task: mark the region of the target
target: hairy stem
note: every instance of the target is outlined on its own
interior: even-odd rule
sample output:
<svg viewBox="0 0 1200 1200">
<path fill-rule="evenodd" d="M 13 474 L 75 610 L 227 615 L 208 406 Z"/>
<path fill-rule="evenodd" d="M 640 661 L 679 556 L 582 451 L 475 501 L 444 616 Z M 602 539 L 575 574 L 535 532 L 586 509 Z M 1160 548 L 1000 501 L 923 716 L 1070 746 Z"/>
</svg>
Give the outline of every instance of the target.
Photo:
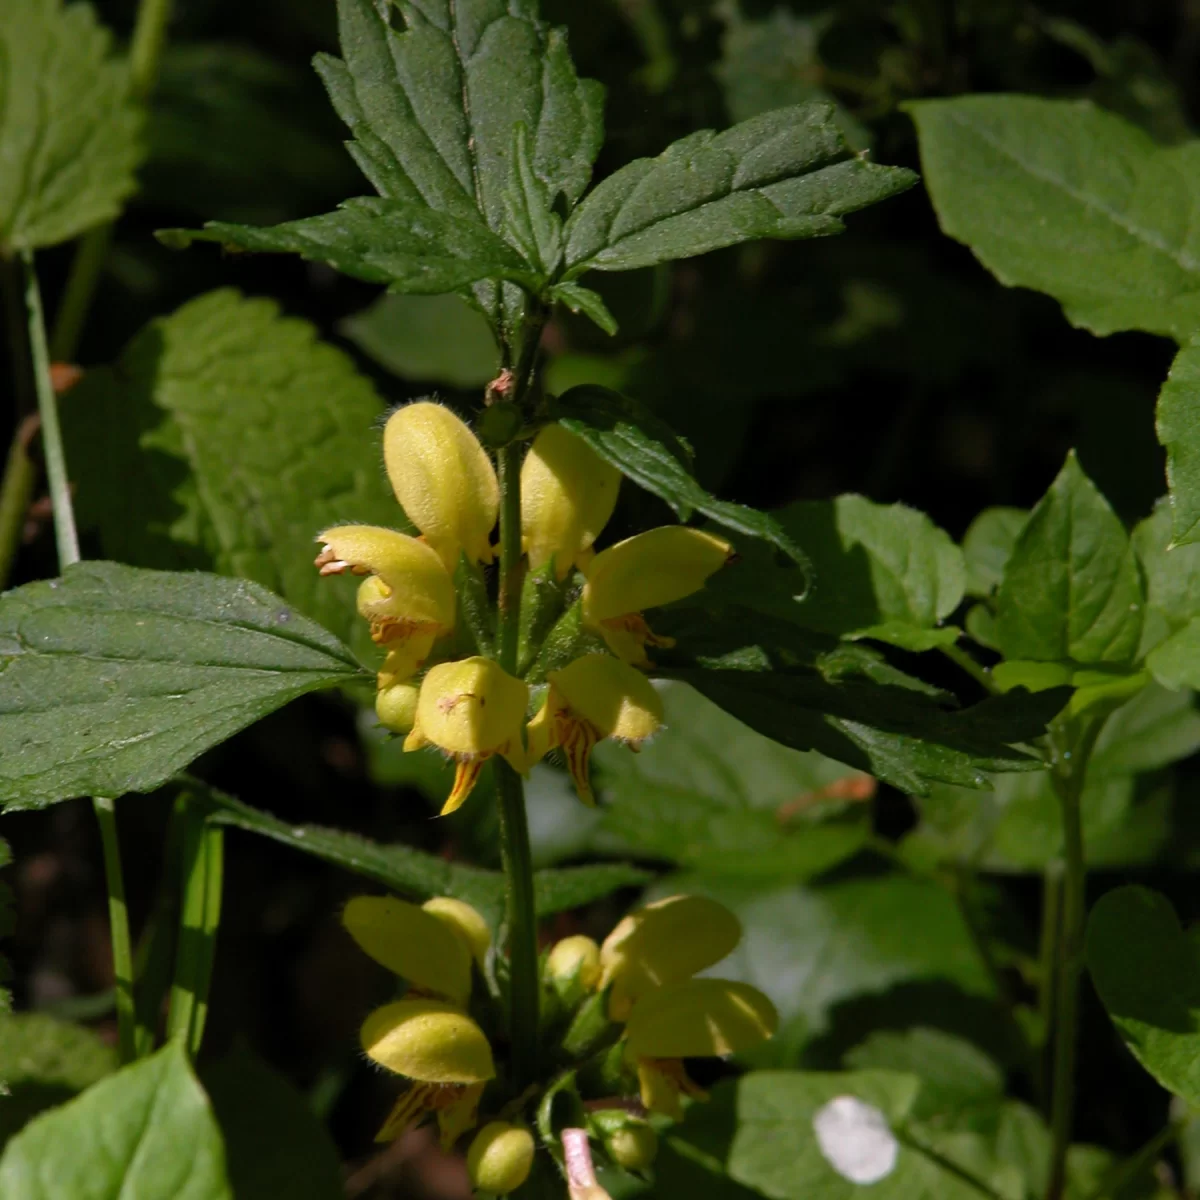
<svg viewBox="0 0 1200 1200">
<path fill-rule="evenodd" d="M 201 1045 L 208 1008 L 208 995 L 220 918 L 223 880 L 223 828 L 207 819 L 206 807 L 187 795 L 183 834 L 183 892 L 174 976 L 171 988 L 167 1036 L 182 1038 L 190 1054 L 195 1057 Z"/>
<path fill-rule="evenodd" d="M 1050 738 L 1052 778 L 1063 816 L 1064 856 L 1061 908 L 1054 961 L 1057 969 L 1053 1026 L 1053 1068 L 1050 1103 L 1051 1159 L 1045 1200 L 1061 1200 L 1066 1188 L 1066 1161 L 1073 1124 L 1078 1030 L 1079 973 L 1082 967 L 1086 878 L 1081 803 L 1088 761 L 1104 720 L 1094 718 L 1068 721 L 1051 728 Z"/>
<path fill-rule="evenodd" d="M 965 651 L 955 645 L 944 645 L 939 648 L 944 655 L 968 674 L 988 692 L 992 694 L 998 694 L 999 690 L 990 672 L 978 663 Z"/>
</svg>

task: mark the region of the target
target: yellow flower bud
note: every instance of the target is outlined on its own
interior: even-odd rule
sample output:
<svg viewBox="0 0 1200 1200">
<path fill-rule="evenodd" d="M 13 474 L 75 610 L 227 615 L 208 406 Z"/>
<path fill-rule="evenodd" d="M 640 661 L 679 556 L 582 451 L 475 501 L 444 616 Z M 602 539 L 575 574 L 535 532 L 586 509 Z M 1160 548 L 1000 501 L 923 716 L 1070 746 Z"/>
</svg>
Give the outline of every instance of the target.
<svg viewBox="0 0 1200 1200">
<path fill-rule="evenodd" d="M 464 939 L 439 917 L 416 906 L 392 897 L 360 896 L 349 900 L 343 911 L 343 924 L 360 948 L 372 958 L 417 988 L 445 997 L 458 1005 L 466 1004 L 471 984 L 470 950 Z"/>
<path fill-rule="evenodd" d="M 741 938 L 741 926 L 736 916 L 719 903 L 702 896 L 679 895 L 660 900 L 622 919 L 601 947 L 602 987 L 610 985 L 609 1014 L 614 1021 L 625 1021 L 637 999 L 663 986 L 683 980 L 727 957 Z"/>
<path fill-rule="evenodd" d="M 497 521 L 499 506 L 498 482 L 490 459 L 468 426 L 446 407 L 429 401 L 419 401 L 396 410 L 387 422 L 383 437 L 385 464 L 394 492 L 410 520 L 415 524 L 452 574 L 462 551 L 473 561 L 492 562 L 490 534 Z"/>
<path fill-rule="evenodd" d="M 528 1129 L 501 1121 L 495 1121 L 483 1126 L 472 1141 L 467 1154 L 467 1167 L 473 1187 L 480 1191 L 506 1196 L 526 1182 L 532 1168 L 535 1148 L 533 1138 Z"/>
<path fill-rule="evenodd" d="M 495 1069 L 490 1047 L 483 1032 L 474 1021 L 453 1004 L 423 998 L 407 998 L 379 1007 L 367 1016 L 359 1033 L 365 1054 L 375 1062 L 393 1072 L 418 1081 L 439 1084 L 481 1084 L 495 1077 Z"/>
<path fill-rule="evenodd" d="M 652 684 L 639 672 L 621 660 L 602 654 L 586 655 L 547 676 L 549 685 L 545 702 L 528 727 L 528 764 L 537 763 L 551 748 L 562 748 L 579 797 L 587 804 L 595 804 L 589 777 L 590 754 L 596 742 L 607 736 L 636 749 L 660 728 L 663 717 L 663 704 Z"/>
<path fill-rule="evenodd" d="M 675 983 L 643 996 L 634 1006 L 626 1027 L 629 1051 L 638 1058 L 671 1059 L 689 1057 L 723 1056 L 743 1051 L 773 1036 L 778 1026 L 778 1016 L 773 1004 L 764 994 L 747 984 L 711 978 L 697 978 Z"/>
<path fill-rule="evenodd" d="M 406 733 L 410 731 L 415 721 L 419 690 L 416 686 L 406 683 L 396 683 L 389 686 L 381 687 L 376 696 L 375 706 L 377 718 L 382 725 L 396 733 Z"/>
<path fill-rule="evenodd" d="M 684 526 L 664 526 L 638 534 L 597 554 L 587 570 L 587 581 L 582 594 L 582 623 L 600 633 L 615 654 L 636 666 L 650 666 L 645 651 L 646 645 L 671 646 L 673 641 L 653 635 L 641 614 L 644 610 L 671 603 L 698 591 L 712 574 L 728 561 L 733 551 L 729 543 L 711 534 Z"/>
<path fill-rule="evenodd" d="M 454 787 L 442 810 L 443 815 L 455 811 L 471 792 L 487 757 L 501 753 L 517 771 L 526 770 L 521 732 L 528 698 L 528 685 L 508 674 L 491 659 L 474 657 L 437 665 L 427 673 L 421 685 L 416 722 L 404 745 L 409 751 L 431 743 L 456 760 L 458 766 Z"/>
<path fill-rule="evenodd" d="M 584 935 L 574 935 L 561 940 L 554 945 L 547 959 L 546 972 L 550 979 L 567 983 L 575 980 L 586 990 L 592 990 L 598 982 L 601 974 L 600 961 L 600 948 L 594 940 Z"/>
<path fill-rule="evenodd" d="M 482 971 L 484 967 L 491 942 L 491 930 L 482 915 L 468 903 L 451 897 L 435 897 L 422 904 L 423 911 L 441 919 L 465 944 Z"/>
<path fill-rule="evenodd" d="M 553 556 L 556 576 L 561 581 L 574 564 L 583 565 L 595 540 L 611 516 L 616 503 L 621 473 L 598 456 L 584 441 L 556 423 L 541 429 L 523 462 L 520 480 L 522 533 L 531 568 L 536 570 Z"/>
</svg>

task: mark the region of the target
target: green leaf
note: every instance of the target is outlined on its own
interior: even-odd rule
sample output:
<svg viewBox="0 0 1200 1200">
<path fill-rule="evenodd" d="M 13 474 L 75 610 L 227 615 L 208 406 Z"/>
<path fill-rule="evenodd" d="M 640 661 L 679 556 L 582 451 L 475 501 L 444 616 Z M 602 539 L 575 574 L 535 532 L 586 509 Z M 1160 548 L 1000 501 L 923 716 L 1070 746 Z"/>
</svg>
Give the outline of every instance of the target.
<svg viewBox="0 0 1200 1200">
<path fill-rule="evenodd" d="M 1090 761 L 1082 806 L 1086 859 L 1093 868 L 1127 866 L 1154 862 L 1170 838 L 1171 789 L 1165 781 L 1138 777 L 1158 770 L 1200 749 L 1200 718 L 1190 696 L 1150 685 L 1107 719 Z M 983 870 L 1002 872 L 1040 871 L 1059 859 L 1063 849 L 1061 805 L 1047 772 L 998 776 L 990 793 L 939 785 L 918 801 L 921 824 L 908 841 L 931 849 L 938 857 Z"/>
<path fill-rule="evenodd" d="M 808 567 L 806 555 L 771 516 L 748 507 L 714 498 L 693 478 L 688 450 L 670 428 L 629 399 L 598 385 L 581 385 L 565 392 L 557 401 L 554 410 L 561 424 L 586 442 L 598 454 L 637 484 L 666 501 L 683 521 L 697 510 L 729 530 L 771 543 L 803 567 Z"/>
<path fill-rule="evenodd" d="M 297 254 L 310 261 L 325 263 L 343 273 L 368 282 L 386 284 L 392 291 L 419 294 L 439 294 L 453 291 L 483 279 L 505 279 L 537 291 L 542 280 L 531 265 L 500 237 L 479 223 L 469 222 L 418 203 L 371 197 L 346 200 L 335 212 L 264 228 L 210 221 L 200 230 L 165 229 L 157 233 L 160 242 L 180 250 L 196 241 L 217 242 L 228 250 Z"/>
<path fill-rule="evenodd" d="M 1040 735 L 1068 698 L 1063 688 L 1032 694 L 1011 692 L 957 713 L 944 711 L 918 693 L 905 689 L 852 682 L 833 684 L 814 674 L 729 670 L 673 671 L 726 711 L 759 732 L 793 749 L 813 750 L 857 768 L 914 795 L 924 795 L 932 781 L 981 788 L 989 786 L 984 772 L 1039 769 L 1041 762 L 1011 747 Z"/>
<path fill-rule="evenodd" d="M 963 538 L 962 547 L 966 570 L 966 593 L 971 596 L 988 597 L 1000 584 L 1018 538 L 1029 518 L 1028 510 L 1006 507 L 994 507 L 983 510 L 971 524 Z"/>
<path fill-rule="evenodd" d="M 341 352 L 316 340 L 316 330 L 308 322 L 282 317 L 272 301 L 243 299 L 235 290 L 217 290 L 190 302 L 170 316 L 153 321 L 135 337 L 113 366 L 89 371 L 64 404 L 64 427 L 81 524 L 97 529 L 105 556 L 143 566 L 204 568 L 261 582 L 354 646 L 367 662 L 376 654 L 355 608 L 355 585 L 348 580 L 322 579 L 312 565 L 317 532 L 344 521 L 404 527 L 406 522 L 381 470 L 377 426 L 385 405 L 368 381 Z"/>
<path fill-rule="evenodd" d="M 1101 999 L 1123 1041 L 1136 1058 L 1164 1087 L 1185 1099 L 1191 1106 L 1200 1106 L 1200 945 L 1192 934 L 1184 931 L 1169 901 L 1158 893 L 1142 887 L 1125 886 L 1105 894 L 1093 908 L 1087 925 L 1086 951 L 1088 966 Z"/>
<path fill-rule="evenodd" d="M 344 1197 L 340 1155 L 326 1127 L 314 1114 L 305 1096 L 287 1079 L 249 1051 L 236 1050 L 202 1072 L 202 1079 L 225 1143 L 229 1182 L 237 1200 L 340 1200 Z"/>
<path fill-rule="evenodd" d="M 1156 417 L 1157 438 L 1167 452 L 1167 477 L 1170 495 L 1173 542 L 1180 545 L 1194 544 L 1200 540 L 1200 340 L 1194 339 L 1179 351 L 1159 395 Z M 1200 166 L 1196 176 L 1200 182 Z"/>
<path fill-rule="evenodd" d="M 628 270 L 696 255 L 749 240 L 765 238 L 795 239 L 835 234 L 844 228 L 841 217 L 908 189 L 917 177 L 906 169 L 877 166 L 853 154 L 844 143 L 828 104 L 814 103 L 772 110 L 720 132 L 701 130 L 675 143 L 656 159 L 636 159 L 595 186 L 569 219 L 565 228 L 567 277 L 572 278 L 589 269 Z"/>
<path fill-rule="evenodd" d="M 119 1059 L 115 1049 L 88 1028 L 41 1013 L 5 1014 L 0 1021 L 0 1078 L 7 1087 L 7 1094 L 0 1098 L 0 1145 L 5 1143 L 36 1114 L 63 1103 L 117 1069 Z"/>
<path fill-rule="evenodd" d="M 1168 633 L 1176 631 L 1200 613 L 1200 545 L 1178 545 L 1172 537 L 1172 508 L 1164 498 L 1156 507 L 1153 513 L 1134 528 L 1132 540 L 1146 584 L 1146 623 L 1140 651 L 1144 653 Z"/>
<path fill-rule="evenodd" d="M 553 200 L 561 193 L 572 206 L 585 189 L 602 136 L 602 88 L 575 75 L 562 29 L 551 29 L 536 19 L 536 6 L 528 0 L 415 0 L 398 5 L 407 27 L 402 33 L 390 27 L 391 7 L 368 0 L 338 0 L 342 60 L 319 54 L 315 62 L 335 107 L 355 138 L 348 148 L 379 194 L 410 203 L 422 202 L 461 221 L 478 221 L 480 209 L 493 231 L 505 228 L 505 200 L 515 127 L 523 123 L 528 135 L 532 171 Z"/>
<path fill-rule="evenodd" d="M 828 92 L 814 82 L 824 69 L 819 56 L 819 41 L 834 19 L 832 9 L 801 16 L 779 7 L 762 19 L 746 19 L 734 3 L 723 10 L 726 27 L 722 43 L 722 58 L 715 71 L 723 89 L 727 110 L 736 123 L 781 106 L 818 101 L 834 104 L 835 119 L 849 147 L 858 152 L 870 148 L 871 132 L 838 104 Z"/>
<path fill-rule="evenodd" d="M 143 153 L 140 142 L 141 114 L 128 98 L 129 79 L 126 64 L 111 57 L 111 34 L 97 23 L 93 9 L 85 4 L 62 5 L 59 0 L 8 0 L 0 13 L 0 164 L 0 256 L 60 243 L 116 216 L 135 187 L 134 171 Z"/>
<path fill-rule="evenodd" d="M 1087 103 L 1048 100 L 1027 96 L 986 95 L 917 102 L 910 106 L 919 133 L 924 177 L 944 232 L 968 245 L 984 265 L 1005 285 L 1034 288 L 1058 299 L 1071 322 L 1100 335 L 1134 329 L 1186 339 L 1200 326 L 1200 232 L 1190 223 L 1191 199 L 1200 183 L 1200 142 L 1162 148 L 1138 128 Z"/>
<path fill-rule="evenodd" d="M 474 905 L 496 928 L 504 909 L 504 880 L 501 873 L 450 861 L 398 843 L 381 844 L 356 834 L 314 825 L 293 825 L 254 808 L 219 790 L 200 784 L 208 798 L 219 807 L 214 820 L 264 836 L 353 872 L 401 894 L 423 899 L 438 895 L 455 897 Z M 651 878 L 650 873 L 625 864 L 600 864 L 589 866 L 550 869 L 534 872 L 535 904 L 540 916 L 583 906 L 622 888 L 643 885 Z"/>
<path fill-rule="evenodd" d="M 549 297 L 562 303 L 573 312 L 585 315 L 606 333 L 611 336 L 615 335 L 618 329 L 617 321 L 607 307 L 602 297 L 593 290 L 573 282 L 565 282 L 554 285 L 550 290 Z"/>
<path fill-rule="evenodd" d="M 0 597 L 0 801 L 11 809 L 36 807 L 82 795 L 112 796 L 156 788 L 206 750 L 290 700 L 311 691 L 361 679 L 364 672 L 341 642 L 259 585 L 202 574 L 149 571 L 102 561 L 69 566 L 60 579 L 25 585 Z"/>
<path fill-rule="evenodd" d="M 777 587 L 764 590 L 759 572 L 741 571 L 739 563 L 712 582 L 717 595 L 734 594 L 750 607 L 765 606 L 810 629 L 852 639 L 869 638 L 916 652 L 954 643 L 960 635 L 958 628 L 940 626 L 963 599 L 965 576 L 963 554 L 950 538 L 923 514 L 901 504 L 879 505 L 859 495 L 842 495 L 831 501 L 799 502 L 774 514 L 788 535 L 807 550 L 814 579 L 812 590 L 798 605 L 793 598 L 798 580 L 786 580 L 776 569 Z"/>
<path fill-rule="evenodd" d="M 671 682 L 662 686 L 666 728 L 635 756 L 623 747 L 603 742 L 593 756 L 605 802 L 599 829 L 606 842 L 613 836 L 632 853 L 712 873 L 765 879 L 798 879 L 818 874 L 854 854 L 869 839 L 869 812 L 861 802 L 874 792 L 874 783 L 821 756 L 789 750 L 748 729 L 688 687 Z M 848 790 L 857 804 L 847 813 L 835 801 Z"/>
<path fill-rule="evenodd" d="M 1033 511 L 1008 561 L 997 597 L 997 639 L 1006 658 L 1042 661 L 1070 661 L 1081 664 L 1131 664 L 1138 647 L 1142 626 L 1143 595 L 1138 569 L 1128 535 L 1103 496 L 1086 476 L 1072 452 L 1051 487 Z"/>
<path fill-rule="evenodd" d="M 524 123 L 519 123 L 514 130 L 508 186 L 503 196 L 506 216 L 505 225 L 513 241 L 527 261 L 536 265 L 544 277 L 550 277 L 556 270 L 562 258 L 562 220 L 552 209 L 554 198 L 546 184 L 538 177 L 532 162 L 528 133 Z"/>
<path fill-rule="evenodd" d="M 0 1193 L 8 1200 L 118 1200 L 119 1196 L 171 1197 L 175 1200 L 232 1200 L 220 1134 L 202 1089 L 194 1078 L 181 1045 L 173 1042 L 155 1055 L 120 1070 L 65 1105 L 39 1116 L 9 1142 L 0 1161 Z"/>
<path fill-rule="evenodd" d="M 496 376 L 500 363 L 499 351 L 486 319 L 458 295 L 409 296 L 385 292 L 372 306 L 342 321 L 338 330 L 364 353 L 392 373 L 409 380 L 438 383 L 461 389 L 480 388 Z"/>
<path fill-rule="evenodd" d="M 1184 627 L 1161 642 L 1146 657 L 1146 666 L 1158 682 L 1169 688 L 1200 688 L 1200 618 L 1195 618 Z"/>
<path fill-rule="evenodd" d="M 925 1153 L 914 1140 L 897 1138 L 911 1121 L 920 1083 L 914 1075 L 872 1070 L 841 1073 L 754 1072 L 715 1088 L 711 1105 L 692 1106 L 685 1122 L 670 1133 L 668 1140 L 675 1148 L 723 1169 L 732 1179 L 776 1200 L 847 1200 L 864 1194 L 883 1200 L 979 1200 L 982 1191 L 970 1178 Z"/>
</svg>

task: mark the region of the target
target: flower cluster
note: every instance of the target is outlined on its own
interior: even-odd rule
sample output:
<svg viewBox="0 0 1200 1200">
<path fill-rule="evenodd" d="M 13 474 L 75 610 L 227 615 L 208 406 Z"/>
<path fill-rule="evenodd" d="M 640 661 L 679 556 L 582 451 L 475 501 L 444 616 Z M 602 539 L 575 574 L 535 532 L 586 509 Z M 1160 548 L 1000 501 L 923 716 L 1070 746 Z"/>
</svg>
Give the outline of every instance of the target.
<svg viewBox="0 0 1200 1200">
<path fill-rule="evenodd" d="M 546 1065 L 571 1068 L 583 1079 L 587 1061 L 613 1057 L 618 1064 L 615 1087 L 623 1093 L 636 1091 L 645 1111 L 681 1119 L 682 1097 L 705 1098 L 684 1069 L 684 1058 L 728 1056 L 748 1049 L 775 1034 L 777 1015 L 768 997 L 747 984 L 696 975 L 728 956 L 741 938 L 738 919 L 720 904 L 700 896 L 676 894 L 624 917 L 601 945 L 582 935 L 562 939 L 544 956 L 543 981 L 560 996 L 568 1020 L 594 1013 L 601 1036 L 574 1055 L 569 1031 L 556 1052 L 546 1048 Z M 373 1061 L 410 1081 L 377 1136 L 388 1141 L 427 1117 L 435 1117 L 447 1148 L 478 1123 L 481 1098 L 497 1073 L 487 1036 L 468 1012 L 474 973 L 486 974 L 491 938 L 483 917 L 463 901 L 438 897 L 421 907 L 391 898 L 362 896 L 349 901 L 342 916 L 346 929 L 365 952 L 407 982 L 406 994 L 368 1014 L 361 1031 L 363 1049 Z M 494 1194 L 508 1194 L 528 1178 L 534 1158 L 534 1139 L 527 1127 L 505 1119 L 514 1107 L 511 1103 L 478 1130 L 466 1157 L 475 1187 Z M 610 1106 L 594 1098 L 586 1124 L 612 1162 L 640 1171 L 654 1161 L 657 1134 L 622 1094 Z M 544 1030 L 565 1028 L 552 1014 L 544 1019 Z M 492 994 L 482 988 L 476 1002 L 486 1007 Z"/>
<path fill-rule="evenodd" d="M 582 800 L 593 803 L 588 760 L 595 742 L 610 737 L 635 749 L 659 728 L 663 714 L 658 695 L 640 670 L 650 666 L 646 648 L 672 644 L 649 629 L 643 612 L 691 595 L 731 557 L 730 544 L 711 534 L 682 526 L 655 528 L 594 553 L 593 544 L 614 511 L 620 475 L 584 442 L 558 424 L 542 428 L 523 460 L 520 478 L 522 544 L 531 570 L 545 569 L 561 581 L 577 568 L 585 577 L 578 601 L 580 625 L 612 653 L 588 653 L 547 674 L 545 700 L 527 724 L 530 687 L 488 656 L 444 660 L 458 621 L 455 572 L 494 560 L 491 538 L 499 512 L 499 490 L 493 462 L 469 428 L 451 410 L 431 401 L 418 401 L 394 411 L 384 430 L 384 459 L 393 490 L 419 537 L 375 526 L 343 525 L 323 530 L 316 564 L 324 576 L 348 572 L 365 576 L 358 592 L 358 611 L 369 623 L 373 640 L 388 651 L 377 680 L 376 712 L 382 724 L 405 735 L 406 751 L 432 744 L 456 762 L 456 778 L 442 813 L 454 812 L 470 794 L 487 759 L 498 754 L 523 774 L 552 749 L 562 751 Z"/>
</svg>

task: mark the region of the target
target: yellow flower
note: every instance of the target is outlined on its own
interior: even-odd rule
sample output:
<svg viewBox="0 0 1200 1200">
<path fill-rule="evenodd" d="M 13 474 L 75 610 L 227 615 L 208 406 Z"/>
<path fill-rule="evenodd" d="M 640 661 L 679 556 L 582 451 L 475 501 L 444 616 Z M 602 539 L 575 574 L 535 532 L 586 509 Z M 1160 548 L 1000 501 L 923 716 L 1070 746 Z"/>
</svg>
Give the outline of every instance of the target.
<svg viewBox="0 0 1200 1200">
<path fill-rule="evenodd" d="M 642 1102 L 648 1110 L 661 1112 L 677 1120 L 682 1116 L 680 1093 L 704 1099 L 704 1094 L 688 1077 L 681 1060 L 686 1057 L 725 1056 L 743 1051 L 773 1036 L 778 1026 L 778 1015 L 769 998 L 748 984 L 716 979 L 686 979 L 649 993 L 637 1001 L 626 1025 L 627 1055 L 636 1065 Z"/>
<path fill-rule="evenodd" d="M 457 761 L 455 784 L 442 809 L 442 816 L 456 810 L 470 794 L 487 758 L 500 753 L 518 772 L 527 770 L 521 734 L 528 697 L 528 685 L 508 674 L 491 659 L 474 657 L 435 666 L 427 673 L 421 685 L 415 723 L 405 742 L 405 751 L 432 744 Z"/>
<path fill-rule="evenodd" d="M 397 733 L 409 733 L 415 722 L 419 688 L 406 682 L 394 683 L 384 681 L 391 678 L 388 672 L 388 663 L 385 663 L 385 669 L 380 672 L 380 685 L 376 695 L 375 707 L 378 720 L 383 726 Z"/>
<path fill-rule="evenodd" d="M 470 1180 L 477 1191 L 503 1196 L 513 1192 L 525 1182 L 532 1168 L 535 1148 L 533 1139 L 528 1129 L 502 1121 L 493 1121 L 482 1127 L 473 1140 L 467 1152 L 467 1163 Z"/>
<path fill-rule="evenodd" d="M 599 632 L 615 655 L 636 666 L 651 666 L 645 651 L 646 645 L 670 647 L 674 641 L 653 635 L 641 612 L 679 600 L 699 590 L 713 573 L 730 560 L 732 549 L 727 541 L 705 532 L 682 526 L 666 526 L 640 533 L 597 554 L 587 570 L 587 581 L 582 594 L 582 616 L 584 625 Z"/>
<path fill-rule="evenodd" d="M 585 442 L 558 424 L 544 426 L 524 459 L 520 477 L 522 536 L 531 567 L 536 570 L 553 557 L 556 577 L 562 580 L 574 564 L 583 567 L 591 557 L 591 545 L 605 526 L 615 508 L 621 476 L 619 471 L 599 457 Z"/>
<path fill-rule="evenodd" d="M 358 612 L 370 622 L 372 640 L 388 648 L 388 656 L 381 674 L 380 687 L 410 679 L 426 658 L 436 638 L 454 629 L 456 601 L 453 580 L 437 555 L 425 542 L 396 531 L 374 526 L 352 525 L 329 528 L 316 538 L 324 547 L 315 560 L 322 576 L 347 572 L 368 575 L 358 589 Z"/>
<path fill-rule="evenodd" d="M 492 562 L 490 536 L 499 512 L 499 488 L 491 460 L 467 425 L 446 407 L 429 401 L 419 401 L 396 410 L 386 423 L 383 440 L 385 464 L 394 492 L 407 515 L 452 574 L 463 551 L 472 562 Z"/>
<path fill-rule="evenodd" d="M 376 1063 L 415 1082 L 401 1097 L 375 1139 L 389 1142 L 428 1115 L 435 1112 L 441 1132 L 443 1146 L 450 1147 L 460 1134 L 475 1125 L 478 1104 L 486 1082 L 496 1076 L 490 1045 L 478 1024 L 452 1004 L 421 998 L 406 998 L 372 1011 L 359 1033 L 364 1051 Z"/>
<path fill-rule="evenodd" d="M 606 737 L 621 741 L 635 750 L 661 727 L 663 706 L 656 690 L 640 672 L 618 659 L 599 653 L 577 659 L 561 670 L 549 672 L 546 701 L 528 726 L 528 762 L 532 766 L 551 748 L 562 747 L 579 796 L 586 804 L 596 804 L 589 777 L 589 757 L 596 742 Z"/>
<path fill-rule="evenodd" d="M 736 947 L 742 934 L 738 918 L 721 904 L 702 896 L 678 895 L 659 900 L 623 918 L 605 940 L 601 948 L 601 987 L 609 987 L 609 1016 L 614 1021 L 626 1021 L 637 1000 L 667 985 L 677 983 L 722 960 Z"/>
<path fill-rule="evenodd" d="M 392 897 L 361 896 L 350 899 L 343 911 L 343 925 L 365 953 L 422 992 L 445 998 L 459 1005 L 465 1005 L 470 992 L 472 947 L 466 937 L 440 914 Z"/>
<path fill-rule="evenodd" d="M 491 930 L 481 914 L 468 903 L 451 897 L 433 897 L 422 905 L 423 910 L 441 920 L 463 940 L 480 969 L 484 969 L 491 942 Z"/>
<path fill-rule="evenodd" d="M 558 941 L 551 950 L 546 962 L 546 975 L 550 980 L 566 984 L 577 982 L 583 990 L 589 991 L 597 985 L 601 974 L 599 946 L 593 939 L 584 935 L 573 935 Z"/>
</svg>

